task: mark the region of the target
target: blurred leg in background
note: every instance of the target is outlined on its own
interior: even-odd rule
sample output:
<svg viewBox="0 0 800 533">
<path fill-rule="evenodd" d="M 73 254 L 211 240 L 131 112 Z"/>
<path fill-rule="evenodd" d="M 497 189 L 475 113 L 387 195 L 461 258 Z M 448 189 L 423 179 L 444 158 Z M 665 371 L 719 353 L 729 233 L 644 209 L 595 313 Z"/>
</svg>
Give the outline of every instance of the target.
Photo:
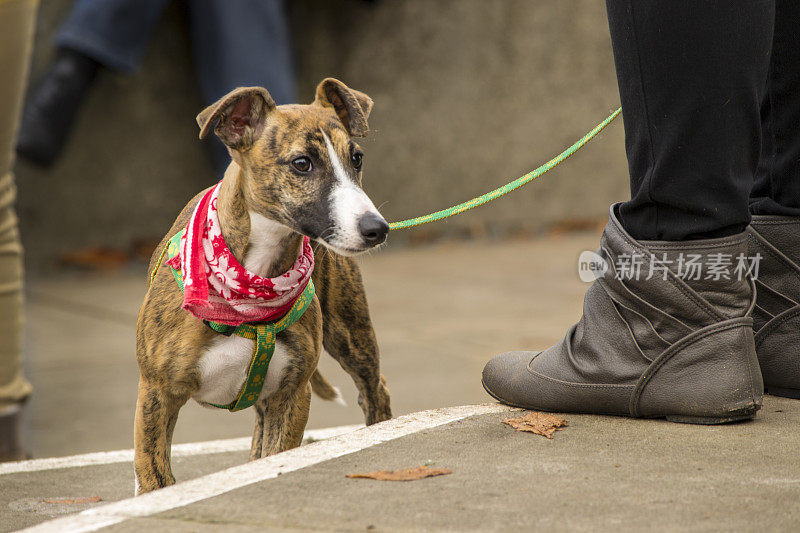
<svg viewBox="0 0 800 533">
<path fill-rule="evenodd" d="M 64 147 L 77 113 L 101 66 L 130 74 L 137 68 L 147 44 L 169 0 L 77 0 L 68 16 L 59 29 L 55 38 L 57 50 L 55 59 L 26 103 L 17 143 L 17 152 L 30 161 L 47 166 L 55 162 Z"/>
<path fill-rule="evenodd" d="M 106 67 L 129 74 L 134 72 L 138 67 L 145 49 L 170 0 L 76 0 L 68 17 L 61 25 L 55 38 L 55 43 L 58 48 L 72 50 L 92 59 Z"/>
<path fill-rule="evenodd" d="M 677 422 L 720 423 L 752 418 L 762 403 L 763 387 L 750 316 L 755 297 L 749 272 L 749 198 L 758 166 L 762 140 L 761 107 L 766 91 L 776 14 L 774 0 L 606 0 L 610 30 L 623 110 L 632 199 L 612 207 L 599 252 L 608 268 L 586 291 L 582 318 L 559 343 L 541 352 L 512 352 L 495 357 L 484 367 L 483 382 L 489 394 L 508 404 L 534 409 L 663 418 Z"/>
<path fill-rule="evenodd" d="M 26 458 L 20 440 L 20 424 L 22 405 L 31 392 L 31 387 L 22 374 L 23 296 L 23 274 L 22 251 L 14 208 L 15 192 L 14 176 L 12 172 L 13 160 L 13 143 L 29 67 L 37 4 L 37 0 L 0 0 L 0 33 L 3 37 L 3 45 L 0 49 L 0 117 L 0 461 L 18 460 Z"/>
<path fill-rule="evenodd" d="M 57 56 L 26 104 L 17 145 L 18 154 L 40 165 L 51 165 L 62 151 L 82 102 L 101 67 L 131 74 L 137 69 L 145 49 L 170 0 L 78 0 L 56 35 Z M 292 63 L 291 42 L 284 0 L 192 0 L 187 3 L 192 35 L 192 52 L 203 99 L 208 105 L 237 86 L 265 86 L 278 104 L 293 102 L 295 97 L 295 81 Z M 209 146 L 217 175 L 221 177 L 230 160 L 225 146 L 214 137 Z"/>
<path fill-rule="evenodd" d="M 209 105 L 236 87 L 245 86 L 264 86 L 278 105 L 296 102 L 295 76 L 292 59 L 291 39 L 284 0 L 193 0 L 188 4 L 192 38 L 192 53 L 203 99 Z M 217 175 L 220 179 L 230 161 L 227 149 L 216 136 L 210 136 L 212 155 Z"/>
</svg>

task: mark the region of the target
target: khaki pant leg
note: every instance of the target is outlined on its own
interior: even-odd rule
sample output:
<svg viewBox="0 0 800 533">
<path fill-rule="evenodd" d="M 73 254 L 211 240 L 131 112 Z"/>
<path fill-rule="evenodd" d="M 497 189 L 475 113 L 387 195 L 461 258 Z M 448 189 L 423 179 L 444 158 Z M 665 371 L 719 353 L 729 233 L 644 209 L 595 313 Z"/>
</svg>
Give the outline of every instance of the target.
<svg viewBox="0 0 800 533">
<path fill-rule="evenodd" d="M 16 191 L 12 170 L 14 141 L 28 72 L 37 4 L 37 0 L 0 0 L 0 408 L 19 402 L 30 394 L 31 386 L 22 375 L 23 292 L 23 276 L 22 251 L 14 206 Z"/>
</svg>

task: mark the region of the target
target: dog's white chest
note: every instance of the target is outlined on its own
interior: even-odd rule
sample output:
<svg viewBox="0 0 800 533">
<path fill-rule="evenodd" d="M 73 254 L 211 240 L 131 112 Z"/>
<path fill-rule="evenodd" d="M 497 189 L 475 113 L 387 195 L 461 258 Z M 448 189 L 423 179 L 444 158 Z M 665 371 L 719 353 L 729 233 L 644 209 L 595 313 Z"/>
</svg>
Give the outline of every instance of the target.
<svg viewBox="0 0 800 533">
<path fill-rule="evenodd" d="M 247 376 L 254 349 L 254 341 L 235 335 L 227 337 L 221 335 L 215 339 L 199 360 L 200 380 L 200 389 L 193 397 L 196 401 L 217 404 L 227 404 L 236 399 Z M 260 398 L 265 398 L 277 390 L 288 362 L 288 354 L 284 344 L 278 340 L 268 368 L 267 374 Z"/>
<path fill-rule="evenodd" d="M 218 335 L 201 357 L 199 364 L 201 385 L 199 390 L 193 397 L 196 401 L 217 404 L 228 404 L 236 399 L 247 376 L 254 349 L 254 341 L 235 335 L 227 336 Z M 251 229 L 248 244 L 248 252 L 242 265 L 249 271 L 264 275 L 282 252 L 280 244 L 285 237 L 291 234 L 291 230 L 258 214 L 249 212 Z M 289 357 L 285 345 L 277 340 L 274 353 L 270 362 L 260 398 L 265 398 L 277 390 L 286 368 Z"/>
</svg>

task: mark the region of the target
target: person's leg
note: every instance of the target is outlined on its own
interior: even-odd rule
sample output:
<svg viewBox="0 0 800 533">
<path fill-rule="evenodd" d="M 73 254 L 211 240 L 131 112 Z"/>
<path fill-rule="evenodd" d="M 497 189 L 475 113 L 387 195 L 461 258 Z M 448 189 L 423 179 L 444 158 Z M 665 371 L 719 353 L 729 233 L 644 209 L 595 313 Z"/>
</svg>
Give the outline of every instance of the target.
<svg viewBox="0 0 800 533">
<path fill-rule="evenodd" d="M 759 157 L 760 139 L 760 106 L 765 86 L 773 31 L 774 0 L 721 0 L 697 2 L 690 0 L 653 0 L 627 1 L 607 0 L 609 23 L 622 104 L 631 184 L 631 200 L 620 205 L 620 216 L 623 226 L 638 239 L 679 240 L 730 235 L 742 232 L 749 222 L 747 203 Z"/>
<path fill-rule="evenodd" d="M 582 318 L 560 343 L 542 352 L 513 352 L 493 358 L 484 369 L 483 384 L 490 394 L 504 403 L 535 409 L 667 418 L 679 422 L 718 423 L 751 418 L 760 407 L 763 387 L 753 340 L 750 314 L 755 296 L 747 270 L 747 235 L 743 232 L 749 221 L 748 200 L 760 148 L 759 106 L 766 79 L 773 28 L 774 6 L 772 1 L 738 0 L 606 0 L 625 123 L 632 200 L 613 207 L 598 251 L 609 269 L 587 290 Z"/>
<path fill-rule="evenodd" d="M 790 0 L 778 0 L 776 4 L 775 25 L 767 88 L 762 107 L 763 127 L 763 141 L 759 166 L 750 200 L 751 212 L 755 215 L 800 216 L 800 36 L 798 24 L 800 20 L 800 3 Z"/>
<path fill-rule="evenodd" d="M 128 73 L 132 73 L 138 66 L 145 48 L 157 25 L 169 0 L 77 0 L 67 18 L 61 25 L 55 37 L 55 46 L 76 51 L 108 68 Z"/>
<path fill-rule="evenodd" d="M 290 31 L 283 0 L 193 0 L 189 5 L 193 55 L 200 88 L 206 103 L 211 104 L 234 88 L 241 86 L 264 86 L 278 105 L 294 102 L 296 97 L 295 78 L 292 57 Z M 221 177 L 230 160 L 227 150 L 214 136 L 212 152 L 215 168 Z"/>
<path fill-rule="evenodd" d="M 4 72 L 0 79 L 0 461 L 24 459 L 24 455 L 19 440 L 19 427 L 21 404 L 31 392 L 31 387 L 22 374 L 23 298 L 22 294 L 23 278 L 22 252 L 14 207 L 15 189 L 12 171 L 13 161 L 13 143 L 27 75 L 31 50 L 37 4 L 36 0 L 0 0 L 0 33 L 3 37 L 3 45 L 0 49 L 0 72 Z"/>
<path fill-rule="evenodd" d="M 750 237 L 750 255 L 760 257 L 760 271 L 757 280 L 757 305 L 753 312 L 756 346 L 767 393 L 800 398 L 800 350 L 794 347 L 800 346 L 800 35 L 797 30 L 800 19 L 800 3 L 793 0 L 777 0 L 776 5 L 775 28 L 767 89 L 762 108 L 762 131 L 763 139 L 760 163 L 750 201 L 753 222 L 748 230 Z"/>
<path fill-rule="evenodd" d="M 133 72 L 138 65 L 144 50 L 169 0 L 77 0 L 67 18 L 60 27 L 54 40 L 58 49 L 55 60 L 40 81 L 25 107 L 17 145 L 17 152 L 26 159 L 45 166 L 54 163 L 63 148 L 81 104 L 93 83 L 99 68 L 104 67 L 128 73 Z"/>
</svg>

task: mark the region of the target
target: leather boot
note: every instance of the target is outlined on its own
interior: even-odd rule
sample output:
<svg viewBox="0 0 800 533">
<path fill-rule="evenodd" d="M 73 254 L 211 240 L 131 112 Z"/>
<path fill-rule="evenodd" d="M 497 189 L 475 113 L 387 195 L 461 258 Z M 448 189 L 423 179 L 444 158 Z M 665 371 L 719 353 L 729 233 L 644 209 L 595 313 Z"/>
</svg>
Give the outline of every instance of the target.
<svg viewBox="0 0 800 533">
<path fill-rule="evenodd" d="M 764 380 L 765 390 L 770 394 L 800 399 L 800 218 L 781 216 L 753 216 L 751 226 L 747 229 L 751 256 L 759 256 L 758 272 L 753 271 L 756 278 L 757 295 L 756 306 L 753 312 L 756 350 Z"/>
<path fill-rule="evenodd" d="M 0 407 L 0 462 L 17 461 L 27 459 L 27 456 L 21 444 L 20 431 L 22 404 L 4 407 Z"/>
<path fill-rule="evenodd" d="M 483 384 L 488 393 L 503 403 L 530 409 L 643 417 L 663 417 L 675 422 L 714 424 L 752 418 L 762 404 L 763 384 L 753 341 L 751 311 L 756 301 L 753 280 L 738 263 L 748 257 L 748 238 L 746 232 L 730 237 L 682 242 L 636 241 L 621 227 L 613 205 L 598 253 L 608 269 L 593 282 L 585 296 L 583 317 L 557 345 L 540 352 L 515 351 L 494 357 L 483 370 Z"/>
<path fill-rule="evenodd" d="M 16 151 L 19 155 L 32 162 L 45 166 L 53 164 L 63 149 L 78 111 L 97 74 L 99 63 L 88 57 L 68 49 L 61 49 L 56 60 L 46 73 L 26 103 L 23 111 L 17 139 Z"/>
</svg>

